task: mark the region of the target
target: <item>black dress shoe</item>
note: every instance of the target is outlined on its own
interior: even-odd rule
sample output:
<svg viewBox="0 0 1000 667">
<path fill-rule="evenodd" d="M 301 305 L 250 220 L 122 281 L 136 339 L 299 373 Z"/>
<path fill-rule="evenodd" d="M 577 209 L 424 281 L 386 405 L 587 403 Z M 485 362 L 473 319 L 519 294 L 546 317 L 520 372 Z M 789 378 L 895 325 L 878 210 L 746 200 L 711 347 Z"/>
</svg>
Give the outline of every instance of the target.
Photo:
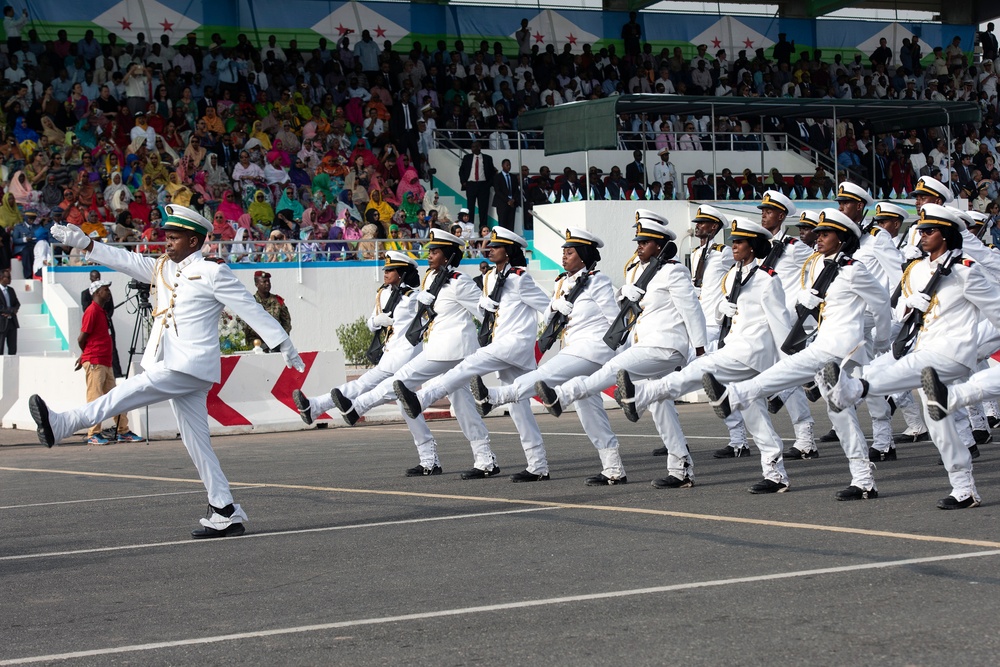
<svg viewBox="0 0 1000 667">
<path fill-rule="evenodd" d="M 868 499 L 873 499 L 878 497 L 878 492 L 874 488 L 870 490 L 865 490 L 852 485 L 838 492 L 835 495 L 836 500 L 841 501 Z"/>
<path fill-rule="evenodd" d="M 976 444 L 987 444 L 992 442 L 992 436 L 989 430 L 974 430 L 973 433 L 974 440 Z"/>
<path fill-rule="evenodd" d="M 713 458 L 719 459 L 730 458 L 736 458 L 748 456 L 751 454 L 750 448 L 746 446 L 734 447 L 731 445 L 726 445 L 726 446 L 717 450 L 713 454 Z"/>
<path fill-rule="evenodd" d="M 331 397 L 338 410 L 342 413 L 347 413 L 353 409 L 352 401 L 345 396 L 338 388 L 334 388 L 331 392 Z"/>
<path fill-rule="evenodd" d="M 353 407 L 347 412 L 341 414 L 343 418 L 348 425 L 353 426 L 360 421 L 360 417 L 357 412 Z"/>
<path fill-rule="evenodd" d="M 927 399 L 926 407 L 929 415 L 933 420 L 938 421 L 942 420 L 947 414 L 948 393 L 947 386 L 941 382 L 935 369 L 926 366 L 921 373 L 921 384 Z"/>
<path fill-rule="evenodd" d="M 37 426 L 37 433 L 40 443 L 49 448 L 53 447 L 55 441 L 49 418 L 49 412 L 45 403 L 37 394 L 30 396 L 28 403 L 30 414 Z"/>
<path fill-rule="evenodd" d="M 516 483 L 542 481 L 548 481 L 550 478 L 549 474 L 540 474 L 532 473 L 527 470 L 524 470 L 511 476 L 509 481 Z"/>
<path fill-rule="evenodd" d="M 1000 424 L 1000 418 L 991 416 L 987 417 L 988 424 L 991 429 L 997 428 Z"/>
<path fill-rule="evenodd" d="M 705 373 L 702 377 L 703 387 L 710 400 L 710 404 L 717 415 L 721 419 L 727 418 L 732 412 L 726 388 L 710 373 Z"/>
<path fill-rule="evenodd" d="M 417 419 L 422 413 L 420 402 L 415 392 L 406 387 L 402 381 L 397 380 L 393 382 L 393 388 L 402 405 L 404 413 L 412 419 Z"/>
<path fill-rule="evenodd" d="M 493 466 L 491 469 L 485 470 L 477 468 L 473 468 L 461 473 L 460 477 L 464 480 L 481 479 L 493 477 L 499 474 L 500 470 L 499 466 Z"/>
<path fill-rule="evenodd" d="M 313 421 L 311 414 L 311 410 L 308 398 L 304 394 L 301 390 L 297 389 L 293 391 L 292 396 L 293 401 L 297 408 L 302 419 L 307 425 L 311 425 Z"/>
<path fill-rule="evenodd" d="M 818 450 L 805 451 L 801 450 L 794 446 L 791 446 L 783 452 L 783 458 L 787 460 L 798 460 L 819 458 L 819 454 Z"/>
<path fill-rule="evenodd" d="M 413 477 L 437 475 L 441 475 L 443 471 L 441 466 L 436 465 L 430 468 L 420 465 L 407 469 L 405 472 L 406 477 Z"/>
<path fill-rule="evenodd" d="M 673 489 L 690 488 L 694 486 L 694 483 L 692 479 L 686 476 L 682 479 L 676 477 L 669 474 L 667 477 L 652 480 L 651 484 L 654 488 L 663 489 Z"/>
<path fill-rule="evenodd" d="M 803 386 L 805 395 L 809 401 L 814 403 L 818 401 L 822 396 L 818 386 L 815 382 L 811 382 Z M 839 372 L 839 366 L 838 368 L 838 374 Z"/>
<path fill-rule="evenodd" d="M 626 370 L 620 370 L 617 374 L 617 384 L 614 394 L 614 398 L 621 408 L 624 414 L 629 421 L 634 423 L 639 421 L 640 416 L 635 405 L 635 386 Z"/>
<path fill-rule="evenodd" d="M 764 479 L 751 486 L 748 490 L 752 494 L 761 494 L 782 493 L 788 491 L 788 484 L 776 482 L 768 479 Z"/>
<path fill-rule="evenodd" d="M 595 486 L 618 485 L 627 483 L 627 476 L 622 476 L 618 478 L 610 478 L 601 473 L 596 475 L 586 478 L 585 483 L 588 486 Z"/>
<path fill-rule="evenodd" d="M 977 507 L 980 505 L 980 501 L 976 500 L 974 496 L 970 496 L 964 500 L 960 501 L 951 496 L 950 496 L 938 501 L 937 506 L 939 509 L 946 510 L 951 510 L 964 509 L 973 507 Z"/>
<path fill-rule="evenodd" d="M 243 535 L 246 531 L 242 522 L 232 523 L 232 524 L 221 530 L 208 527 L 202 526 L 194 530 L 191 534 L 193 539 L 217 538 Z"/>
<path fill-rule="evenodd" d="M 491 411 L 493 406 L 488 399 L 488 389 L 480 376 L 475 376 L 471 381 L 470 389 L 475 400 L 477 412 L 484 417 L 488 415 Z"/>
<path fill-rule="evenodd" d="M 559 417 L 563 410 L 555 390 L 550 387 L 543 381 L 538 381 L 535 385 L 536 392 L 545 408 L 552 416 Z"/>
<path fill-rule="evenodd" d="M 839 442 L 839 437 L 835 430 L 831 429 L 828 433 L 823 435 L 819 437 L 819 442 Z"/>
<path fill-rule="evenodd" d="M 929 433 L 926 431 L 919 434 L 913 435 L 906 433 L 893 434 L 893 442 L 896 444 L 904 444 L 930 441 Z"/>
<path fill-rule="evenodd" d="M 776 396 L 769 397 L 766 402 L 767 404 L 767 409 L 770 414 L 777 414 L 783 406 L 784 402 L 780 395 L 774 395 Z"/>
<path fill-rule="evenodd" d="M 869 460 L 872 462 L 893 461 L 897 460 L 896 448 L 892 447 L 887 451 L 883 452 L 872 447 L 869 447 Z"/>
<path fill-rule="evenodd" d="M 665 446 L 652 450 L 652 456 L 667 456 L 669 452 Z"/>
</svg>

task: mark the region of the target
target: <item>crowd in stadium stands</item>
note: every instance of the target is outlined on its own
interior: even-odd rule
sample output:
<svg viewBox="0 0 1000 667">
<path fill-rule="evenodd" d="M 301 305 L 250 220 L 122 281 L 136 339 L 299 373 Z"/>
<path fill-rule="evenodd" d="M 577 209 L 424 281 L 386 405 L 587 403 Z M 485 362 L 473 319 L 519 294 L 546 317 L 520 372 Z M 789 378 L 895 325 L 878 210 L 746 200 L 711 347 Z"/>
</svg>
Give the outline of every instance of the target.
<svg viewBox="0 0 1000 667">
<path fill-rule="evenodd" d="M 669 161 L 669 150 L 783 150 L 785 133 L 801 142 L 802 150 L 834 155 L 843 174 L 867 180 L 880 198 L 905 194 L 919 175 L 939 173 L 977 209 L 997 214 L 1000 179 L 997 169 L 997 42 L 992 29 L 979 34 L 972 59 L 958 39 L 933 51 L 932 61 L 916 37 L 843 62 L 839 53 L 830 61 L 818 50 L 797 51 L 782 35 L 768 58 L 763 50 L 709 54 L 705 44 L 689 59 L 680 47 L 654 53 L 634 19 L 622 28 L 623 49 L 564 46 L 561 52 L 532 43 L 524 20 L 515 51 L 483 40 L 472 52 L 459 40 L 398 52 L 389 41 L 378 44 L 367 30 L 306 52 L 270 37 L 259 48 L 242 35 L 231 45 L 215 33 L 206 45 L 192 32 L 175 45 L 166 35 L 157 42 L 124 43 L 111 33 L 100 43 L 91 31 L 75 43 L 61 29 L 56 40 L 44 42 L 10 6 L 4 11 L 8 50 L 0 52 L 3 195 L 0 204 L 0 270 L 16 255 L 25 258 L 25 278 L 47 261 L 80 261 L 49 245 L 48 229 L 54 221 L 73 222 L 101 241 L 132 242 L 140 252 L 161 240 L 165 204 L 176 203 L 193 208 L 215 222 L 209 249 L 233 261 L 315 260 L 374 257 L 378 249 L 416 249 L 433 225 L 461 231 L 473 248 L 488 231 L 439 203 L 427 159 L 428 150 L 441 144 L 503 149 L 516 143 L 517 117 L 527 110 L 626 93 L 823 98 L 973 100 L 982 105 L 984 121 L 979 127 L 953 127 L 953 146 L 946 145 L 944 127 L 875 137 L 865 122 L 804 121 L 787 125 L 776 119 L 718 118 L 714 143 L 708 117 L 620 117 L 621 148 L 636 151 L 638 166 L 580 175 L 568 168 L 554 178 L 546 166 L 534 175 L 522 170 L 524 212 L 537 203 L 592 198 L 753 198 L 773 186 L 796 198 L 827 197 L 835 184 L 826 170 L 785 177 L 773 169 L 766 174 L 696 173 L 683 183 Z M 641 148 L 655 150 L 662 159 L 651 168 L 643 162 Z"/>
</svg>

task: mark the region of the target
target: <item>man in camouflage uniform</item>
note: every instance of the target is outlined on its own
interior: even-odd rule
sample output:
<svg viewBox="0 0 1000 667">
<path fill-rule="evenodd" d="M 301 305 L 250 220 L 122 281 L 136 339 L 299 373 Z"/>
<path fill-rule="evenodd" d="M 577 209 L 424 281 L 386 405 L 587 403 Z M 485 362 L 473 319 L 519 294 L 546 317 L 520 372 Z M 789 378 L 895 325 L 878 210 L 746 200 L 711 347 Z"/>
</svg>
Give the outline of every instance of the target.
<svg viewBox="0 0 1000 667">
<path fill-rule="evenodd" d="M 253 297 L 264 309 L 270 315 L 277 320 L 286 333 L 290 333 L 292 326 L 288 309 L 283 298 L 271 293 L 271 274 L 263 271 L 256 271 L 253 276 L 257 290 Z M 248 324 L 242 323 L 247 344 L 252 346 L 256 340 L 263 340 Z M 262 341 L 262 349 L 266 352 L 271 352 L 267 345 Z"/>
</svg>

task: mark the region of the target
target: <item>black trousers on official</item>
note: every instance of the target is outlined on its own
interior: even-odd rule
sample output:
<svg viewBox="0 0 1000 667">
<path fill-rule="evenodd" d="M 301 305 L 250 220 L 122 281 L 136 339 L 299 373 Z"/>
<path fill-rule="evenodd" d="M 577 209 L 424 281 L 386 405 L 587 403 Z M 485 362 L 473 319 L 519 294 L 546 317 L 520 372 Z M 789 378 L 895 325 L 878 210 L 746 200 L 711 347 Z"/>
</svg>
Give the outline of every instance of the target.
<svg viewBox="0 0 1000 667">
<path fill-rule="evenodd" d="M 491 186 L 488 182 L 482 181 L 467 181 L 466 194 L 470 216 L 470 220 L 474 220 L 478 209 L 479 215 L 479 221 L 478 228 L 488 224 L 489 197 Z"/>
<path fill-rule="evenodd" d="M 0 333 L 0 354 L 16 355 L 17 351 L 17 334 L 18 328 L 13 326 L 8 326 L 7 330 Z"/>
<path fill-rule="evenodd" d="M 509 205 L 505 202 L 501 202 L 496 208 L 498 224 L 503 227 L 514 232 L 517 208 Z"/>
</svg>

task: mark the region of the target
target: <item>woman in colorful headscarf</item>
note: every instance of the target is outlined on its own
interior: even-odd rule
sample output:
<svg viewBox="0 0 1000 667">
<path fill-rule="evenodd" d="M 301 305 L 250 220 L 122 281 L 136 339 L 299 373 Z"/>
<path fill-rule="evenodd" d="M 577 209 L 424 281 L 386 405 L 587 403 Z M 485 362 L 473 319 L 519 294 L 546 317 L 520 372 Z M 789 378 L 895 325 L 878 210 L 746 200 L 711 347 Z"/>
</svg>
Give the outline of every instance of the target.
<svg viewBox="0 0 1000 667">
<path fill-rule="evenodd" d="M 280 198 L 275 208 L 276 211 L 288 210 L 292 211 L 292 220 L 302 220 L 304 209 L 302 205 L 298 200 L 296 196 L 294 184 L 288 183 L 284 187 Z"/>
<path fill-rule="evenodd" d="M 222 195 L 222 199 L 217 210 L 225 215 L 225 220 L 230 221 L 239 220 L 241 216 L 245 214 L 244 210 L 241 206 L 234 198 L 235 196 L 232 190 L 225 190 Z"/>
<path fill-rule="evenodd" d="M 183 206 L 189 206 L 193 193 L 181 180 L 180 175 L 176 172 L 169 174 L 165 187 L 166 192 L 171 195 L 171 203 Z"/>
<path fill-rule="evenodd" d="M 332 189 L 330 176 L 321 172 L 316 175 L 312 180 L 312 187 L 314 194 L 317 192 L 321 192 L 326 202 L 331 202 L 335 200 L 336 196 Z"/>
<path fill-rule="evenodd" d="M 0 204 L 0 227 L 9 230 L 22 221 L 22 216 L 18 208 L 14 195 L 9 192 L 3 195 L 2 204 Z"/>
<path fill-rule="evenodd" d="M 52 118 L 46 115 L 42 117 L 41 122 L 43 130 L 43 135 L 49 139 L 50 145 L 57 146 L 63 145 L 65 141 L 65 132 L 58 128 Z"/>
<path fill-rule="evenodd" d="M 219 199 L 225 190 L 230 187 L 230 180 L 224 169 L 219 163 L 218 154 L 214 153 L 210 153 L 206 164 L 204 168 L 205 179 L 205 183 L 210 199 L 215 200 Z"/>
<path fill-rule="evenodd" d="M 404 198 L 400 208 L 404 215 L 405 222 L 412 228 L 418 223 L 419 213 L 422 209 L 422 202 L 416 199 L 414 192 L 409 191 L 404 194 Z"/>
<path fill-rule="evenodd" d="M 291 128 L 291 124 L 287 121 L 282 121 L 275 135 L 275 146 L 280 139 L 282 149 L 293 155 L 301 149 L 301 143 L 296 135 Z"/>
<path fill-rule="evenodd" d="M 152 208 L 147 201 L 146 194 L 141 190 L 137 190 L 133 195 L 133 200 L 128 205 L 128 210 L 131 218 L 145 223 L 149 223 Z"/>
<path fill-rule="evenodd" d="M 258 140 L 263 150 L 267 151 L 271 150 L 272 146 L 271 140 L 268 136 L 262 129 L 262 122 L 258 120 L 253 122 L 250 138 Z"/>
<path fill-rule="evenodd" d="M 379 163 L 378 159 L 372 151 L 368 147 L 366 140 L 361 137 L 358 141 L 348 159 L 349 164 L 355 164 L 358 157 L 362 158 L 364 166 L 368 166 L 377 167 Z"/>
<path fill-rule="evenodd" d="M 408 192 L 412 193 L 416 202 L 422 202 L 425 194 L 425 190 L 420 183 L 418 174 L 416 169 L 410 165 L 403 174 L 396 192 L 398 198 L 401 202 L 405 201 L 404 195 Z"/>
<path fill-rule="evenodd" d="M 122 173 L 122 180 L 125 185 L 133 189 L 141 188 L 143 175 L 141 167 L 140 158 L 134 154 L 129 154 L 125 160 L 125 167 Z"/>
<path fill-rule="evenodd" d="M 159 153 L 151 152 L 147 158 L 143 169 L 144 179 L 148 178 L 153 185 L 158 187 L 165 184 L 168 179 L 168 171 L 164 164 L 161 162 Z"/>
<path fill-rule="evenodd" d="M 254 224 L 260 228 L 265 229 L 269 229 L 273 221 L 275 216 L 273 207 L 269 204 L 263 190 L 259 190 L 255 192 L 253 201 L 249 207 L 249 213 Z"/>
<path fill-rule="evenodd" d="M 26 116 L 18 116 L 15 121 L 13 132 L 18 144 L 21 144 L 26 141 L 32 141 L 37 144 L 39 141 L 39 137 L 36 131 L 28 127 Z"/>
<path fill-rule="evenodd" d="M 289 169 L 288 174 L 291 181 L 293 183 L 298 187 L 311 187 L 312 180 L 304 167 L 304 162 L 300 157 L 296 156 L 294 159 L 293 166 Z"/>
<path fill-rule="evenodd" d="M 279 160 L 279 166 L 286 169 L 292 165 L 288 153 L 284 150 L 282 142 L 280 139 L 276 138 L 273 143 L 271 148 L 267 153 L 266 157 L 268 164 L 274 164 L 275 159 Z"/>
<path fill-rule="evenodd" d="M 55 174 L 48 173 L 46 179 L 46 183 L 41 189 L 41 204 L 45 210 L 50 210 L 59 205 L 63 195 L 63 189 L 57 184 Z"/>
<path fill-rule="evenodd" d="M 376 187 L 372 187 L 369 193 L 369 201 L 365 209 L 366 220 L 368 210 L 374 210 L 378 211 L 380 220 L 385 221 L 389 221 L 392 217 L 395 211 L 393 207 L 383 200 L 382 191 Z"/>
</svg>

